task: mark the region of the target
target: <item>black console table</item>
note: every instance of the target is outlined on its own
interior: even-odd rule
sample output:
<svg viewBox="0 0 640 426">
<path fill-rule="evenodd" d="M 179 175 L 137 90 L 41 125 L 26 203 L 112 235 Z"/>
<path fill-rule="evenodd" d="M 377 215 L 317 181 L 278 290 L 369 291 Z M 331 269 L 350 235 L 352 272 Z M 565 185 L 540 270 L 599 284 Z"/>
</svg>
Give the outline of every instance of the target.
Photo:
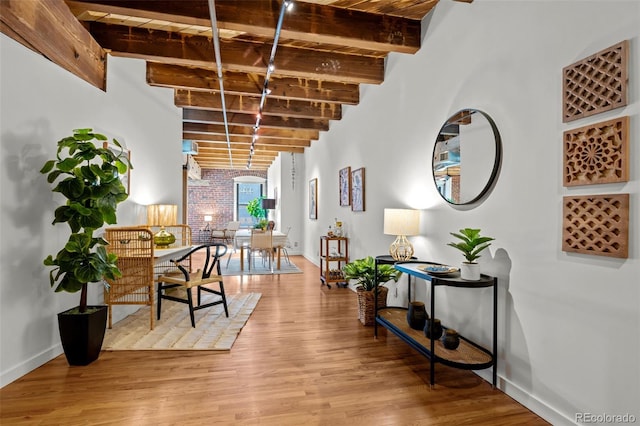
<svg viewBox="0 0 640 426">
<path fill-rule="evenodd" d="M 428 339 L 422 330 L 414 330 L 408 325 L 406 317 L 407 307 L 387 307 L 374 310 L 376 319 L 374 333 L 377 338 L 377 325 L 379 324 L 395 334 L 412 347 L 430 360 L 430 382 L 432 386 L 435 382 L 435 363 L 441 363 L 455 368 L 474 370 L 493 368 L 492 384 L 495 388 L 497 381 L 497 278 L 482 274 L 480 281 L 462 280 L 457 272 L 447 277 L 438 277 L 430 275 L 421 269 L 434 262 L 416 261 L 394 263 L 395 268 L 407 274 L 409 278 L 407 285 L 411 286 L 411 279 L 420 278 L 430 282 L 430 309 L 428 313 L 431 318 L 438 318 L 435 314 L 435 289 L 439 286 L 444 286 L 475 289 L 493 287 L 493 335 L 492 350 L 487 349 L 460 335 L 460 344 L 457 349 L 452 350 L 446 349 L 440 340 Z M 392 263 L 384 258 L 380 263 Z"/>
</svg>

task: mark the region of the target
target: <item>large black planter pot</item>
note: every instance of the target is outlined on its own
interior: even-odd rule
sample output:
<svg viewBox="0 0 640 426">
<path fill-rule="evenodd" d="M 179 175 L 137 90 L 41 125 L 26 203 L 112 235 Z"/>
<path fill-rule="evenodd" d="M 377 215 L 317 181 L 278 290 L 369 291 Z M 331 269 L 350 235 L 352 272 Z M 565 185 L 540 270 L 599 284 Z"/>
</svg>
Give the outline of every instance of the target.
<svg viewBox="0 0 640 426">
<path fill-rule="evenodd" d="M 106 329 L 107 315 L 107 306 L 89 306 L 86 314 L 68 313 L 76 308 L 58 314 L 58 322 L 61 341 L 67 360 L 70 365 L 82 366 L 87 365 L 96 360 L 100 353 Z"/>
</svg>

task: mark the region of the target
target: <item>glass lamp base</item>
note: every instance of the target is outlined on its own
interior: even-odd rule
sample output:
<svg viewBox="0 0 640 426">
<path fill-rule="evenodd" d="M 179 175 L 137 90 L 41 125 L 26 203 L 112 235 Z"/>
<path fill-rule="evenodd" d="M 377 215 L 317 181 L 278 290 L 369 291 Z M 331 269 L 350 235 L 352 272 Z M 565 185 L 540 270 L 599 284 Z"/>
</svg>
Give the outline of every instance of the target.
<svg viewBox="0 0 640 426">
<path fill-rule="evenodd" d="M 414 250 L 412 245 L 407 239 L 405 235 L 399 235 L 394 242 L 390 245 L 389 252 L 392 258 L 398 261 L 403 261 L 410 260 L 414 254 Z"/>
<path fill-rule="evenodd" d="M 160 231 L 154 235 L 154 242 L 156 246 L 165 248 L 170 245 L 174 243 L 176 239 L 174 235 L 169 233 L 163 226 Z"/>
</svg>

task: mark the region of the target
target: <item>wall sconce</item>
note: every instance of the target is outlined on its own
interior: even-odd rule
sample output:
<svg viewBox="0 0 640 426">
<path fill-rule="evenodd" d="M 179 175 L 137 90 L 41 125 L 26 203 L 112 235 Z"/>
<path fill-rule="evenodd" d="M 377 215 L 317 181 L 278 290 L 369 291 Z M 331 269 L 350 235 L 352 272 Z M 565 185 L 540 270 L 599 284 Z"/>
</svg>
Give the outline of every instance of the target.
<svg viewBox="0 0 640 426">
<path fill-rule="evenodd" d="M 266 210 L 270 210 L 275 209 L 275 205 L 276 201 L 275 199 L 271 199 L 265 198 L 266 199 L 262 199 L 262 208 Z"/>
<path fill-rule="evenodd" d="M 154 235 L 154 243 L 159 247 L 165 248 L 175 242 L 175 236 L 166 230 L 165 226 L 175 225 L 177 221 L 177 205 L 149 205 L 147 208 L 147 224 L 150 226 L 160 226 L 160 231 Z"/>
<path fill-rule="evenodd" d="M 404 209 L 392 209 L 384 208 L 384 234 L 397 236 L 396 240 L 390 245 L 389 252 L 393 259 L 397 261 L 403 261 L 411 259 L 414 253 L 413 245 L 407 240 L 406 236 L 416 235 L 419 233 L 420 215 L 420 210 Z"/>
</svg>

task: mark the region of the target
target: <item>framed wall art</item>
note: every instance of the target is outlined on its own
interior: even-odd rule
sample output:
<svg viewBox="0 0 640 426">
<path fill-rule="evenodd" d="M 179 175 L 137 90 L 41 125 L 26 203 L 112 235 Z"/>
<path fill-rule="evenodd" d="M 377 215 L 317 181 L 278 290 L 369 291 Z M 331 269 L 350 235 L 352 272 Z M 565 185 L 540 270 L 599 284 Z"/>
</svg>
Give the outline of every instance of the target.
<svg viewBox="0 0 640 426">
<path fill-rule="evenodd" d="M 345 167 L 339 171 L 339 192 L 340 206 L 349 206 L 351 203 L 351 167 Z"/>
<path fill-rule="evenodd" d="M 317 219 L 317 189 L 318 179 L 314 178 L 309 181 L 309 219 Z"/>
<path fill-rule="evenodd" d="M 365 211 L 365 168 L 360 168 L 355 170 L 351 174 L 351 203 L 352 211 L 360 212 Z"/>
<path fill-rule="evenodd" d="M 107 149 L 113 152 L 117 156 L 124 155 L 128 161 L 128 166 L 131 161 L 131 151 L 125 148 L 124 146 L 121 148 L 114 144 L 105 141 L 103 144 L 103 148 Z M 123 185 L 126 190 L 126 194 L 130 194 L 130 177 L 131 169 L 129 166 L 125 174 L 118 176 Z"/>
<path fill-rule="evenodd" d="M 563 122 L 568 122 L 621 107 L 627 105 L 628 99 L 628 86 L 629 40 L 625 40 L 568 66 L 563 69 Z"/>
</svg>

